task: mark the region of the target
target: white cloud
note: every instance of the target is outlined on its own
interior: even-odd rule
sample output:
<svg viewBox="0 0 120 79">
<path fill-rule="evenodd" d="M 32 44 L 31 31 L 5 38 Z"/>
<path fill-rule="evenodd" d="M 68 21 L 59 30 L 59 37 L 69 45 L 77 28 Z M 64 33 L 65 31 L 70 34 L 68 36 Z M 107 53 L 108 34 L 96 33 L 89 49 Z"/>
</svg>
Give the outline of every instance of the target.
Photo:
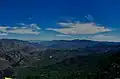
<svg viewBox="0 0 120 79">
<path fill-rule="evenodd" d="M 105 41 L 116 42 L 120 42 L 120 38 L 115 36 L 105 35 L 101 34 L 99 35 L 95 35 L 88 38 L 90 40 L 101 41 Z"/>
<path fill-rule="evenodd" d="M 19 25 L 25 26 L 27 24 L 23 23 L 16 23 Z"/>
<path fill-rule="evenodd" d="M 27 29 L 21 28 L 21 29 L 9 30 L 8 29 L 7 33 L 11 33 L 22 34 L 39 34 L 39 32 L 33 32 L 32 29 Z"/>
<path fill-rule="evenodd" d="M 69 27 L 73 26 L 73 23 L 56 23 L 59 25 L 65 27 Z"/>
<path fill-rule="evenodd" d="M 93 21 L 95 19 L 91 16 L 93 15 L 87 14 L 89 15 L 85 16 L 86 19 L 90 21 Z"/>
<path fill-rule="evenodd" d="M 70 37 L 70 35 L 64 35 L 60 34 L 55 36 L 62 37 Z"/>
<path fill-rule="evenodd" d="M 106 32 L 111 31 L 110 29 L 106 28 L 103 26 L 99 26 L 94 23 L 84 23 L 76 22 L 78 23 L 70 24 L 69 22 L 68 26 L 69 24 L 69 28 L 61 28 L 56 29 L 52 28 L 47 28 L 47 30 L 51 30 L 65 34 L 93 34 L 102 32 Z M 67 23 L 65 23 L 63 24 L 62 22 L 62 26 L 66 25 L 64 26 L 66 27 Z"/>
<path fill-rule="evenodd" d="M 16 27 L 18 26 L 12 27 L 4 26 L 0 26 L 0 32 L 9 33 L 22 34 L 39 34 L 40 32 L 39 33 L 40 27 L 36 24 L 29 24 L 31 25 L 21 24 L 24 26 L 20 27 Z"/>
<path fill-rule="evenodd" d="M 39 28 L 37 24 L 29 24 L 31 25 L 27 25 L 31 27 L 30 28 L 38 30 L 40 30 L 40 26 Z"/>
</svg>

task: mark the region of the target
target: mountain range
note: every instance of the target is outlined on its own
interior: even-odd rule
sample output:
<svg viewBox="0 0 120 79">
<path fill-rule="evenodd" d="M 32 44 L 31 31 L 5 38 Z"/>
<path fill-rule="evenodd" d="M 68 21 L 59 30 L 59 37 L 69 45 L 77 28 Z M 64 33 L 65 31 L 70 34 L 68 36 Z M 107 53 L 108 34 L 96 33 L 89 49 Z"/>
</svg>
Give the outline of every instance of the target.
<svg viewBox="0 0 120 79">
<path fill-rule="evenodd" d="M 11 63 L 12 64 L 24 57 L 24 60 L 22 60 L 16 70 L 16 68 L 15 67 L 15 72 L 22 68 L 27 71 L 26 69 L 32 68 L 33 69 L 37 67 L 45 69 L 43 67 L 51 68 L 51 66 L 53 66 L 52 68 L 57 66 L 58 68 L 59 64 L 62 66 L 66 65 L 65 66 L 65 68 L 69 68 L 70 64 L 72 67 L 72 63 L 75 67 L 77 66 L 73 64 L 81 64 L 78 62 L 82 62 L 80 63 L 84 64 L 87 62 L 87 63 L 92 64 L 92 62 L 97 63 L 100 58 L 103 58 L 100 56 L 106 55 L 110 55 L 114 54 L 119 53 L 120 49 L 120 42 L 102 42 L 98 41 L 84 40 L 59 40 L 47 41 L 35 42 L 25 41 L 13 39 L 1 39 L 0 42 L 0 65 L 0 69 L 4 69 L 8 67 L 11 67 Z M 96 58 L 96 60 L 95 62 L 93 58 Z M 67 66 L 66 62 L 67 63 L 69 64 Z M 69 61 L 67 62 L 67 60 L 71 60 Z M 93 66 L 92 68 L 95 66 L 91 65 Z"/>
</svg>

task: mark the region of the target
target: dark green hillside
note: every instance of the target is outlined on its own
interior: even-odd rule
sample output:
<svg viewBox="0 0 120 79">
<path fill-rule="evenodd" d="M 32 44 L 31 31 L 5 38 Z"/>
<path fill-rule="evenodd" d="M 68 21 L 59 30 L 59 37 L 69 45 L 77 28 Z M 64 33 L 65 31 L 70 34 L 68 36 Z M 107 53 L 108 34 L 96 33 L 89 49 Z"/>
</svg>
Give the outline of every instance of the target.
<svg viewBox="0 0 120 79">
<path fill-rule="evenodd" d="M 22 79 L 27 79 L 28 76 L 34 76 L 34 79 L 36 75 L 38 79 L 38 77 L 42 79 L 112 79 L 117 78 L 119 77 L 120 79 L 120 54 L 118 53 L 117 53 L 113 55 L 96 54 L 92 55 L 92 54 L 88 56 L 78 56 L 69 58 L 62 61 L 53 65 L 45 66 L 40 68 L 39 66 L 35 67 L 24 68 L 22 69 L 18 69 L 19 74 L 20 75 L 25 77 Z"/>
</svg>

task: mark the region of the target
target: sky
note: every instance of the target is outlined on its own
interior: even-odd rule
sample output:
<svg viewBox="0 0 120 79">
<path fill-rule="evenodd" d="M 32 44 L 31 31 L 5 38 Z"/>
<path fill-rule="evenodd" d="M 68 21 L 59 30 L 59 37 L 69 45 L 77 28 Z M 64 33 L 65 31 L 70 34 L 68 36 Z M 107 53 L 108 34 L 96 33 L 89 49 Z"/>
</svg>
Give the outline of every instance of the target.
<svg viewBox="0 0 120 79">
<path fill-rule="evenodd" d="M 64 40 L 83 39 L 99 41 L 112 41 L 116 42 L 120 41 L 120 34 L 119 36 L 120 30 L 120 1 L 118 0 L 0 0 L 0 39 L 6 38 L 11 39 L 30 40 Z"/>
</svg>

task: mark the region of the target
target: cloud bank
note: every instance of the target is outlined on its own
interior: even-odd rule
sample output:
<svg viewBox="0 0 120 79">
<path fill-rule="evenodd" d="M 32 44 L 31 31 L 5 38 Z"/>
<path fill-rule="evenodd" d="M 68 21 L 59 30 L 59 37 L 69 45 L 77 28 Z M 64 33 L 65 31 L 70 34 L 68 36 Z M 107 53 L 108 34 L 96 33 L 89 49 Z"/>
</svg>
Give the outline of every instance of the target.
<svg viewBox="0 0 120 79">
<path fill-rule="evenodd" d="M 106 28 L 103 26 L 99 26 L 92 22 L 90 23 L 83 23 L 77 22 L 75 23 L 59 23 L 59 25 L 64 26 L 63 28 L 58 28 L 57 29 L 51 28 L 47 28 L 47 30 L 50 30 L 65 34 L 92 34 L 104 32 L 108 32 L 112 30 L 107 28 Z M 67 26 L 69 28 L 64 28 L 65 27 Z"/>
<path fill-rule="evenodd" d="M 4 26 L 0 26 L 0 32 L 5 33 L 0 35 L 5 35 L 10 33 L 21 34 L 39 34 L 40 32 L 39 33 L 40 28 L 37 24 L 33 24 L 27 25 L 23 23 L 21 23 L 22 26 L 21 27 L 15 26 L 16 27 Z"/>
</svg>

